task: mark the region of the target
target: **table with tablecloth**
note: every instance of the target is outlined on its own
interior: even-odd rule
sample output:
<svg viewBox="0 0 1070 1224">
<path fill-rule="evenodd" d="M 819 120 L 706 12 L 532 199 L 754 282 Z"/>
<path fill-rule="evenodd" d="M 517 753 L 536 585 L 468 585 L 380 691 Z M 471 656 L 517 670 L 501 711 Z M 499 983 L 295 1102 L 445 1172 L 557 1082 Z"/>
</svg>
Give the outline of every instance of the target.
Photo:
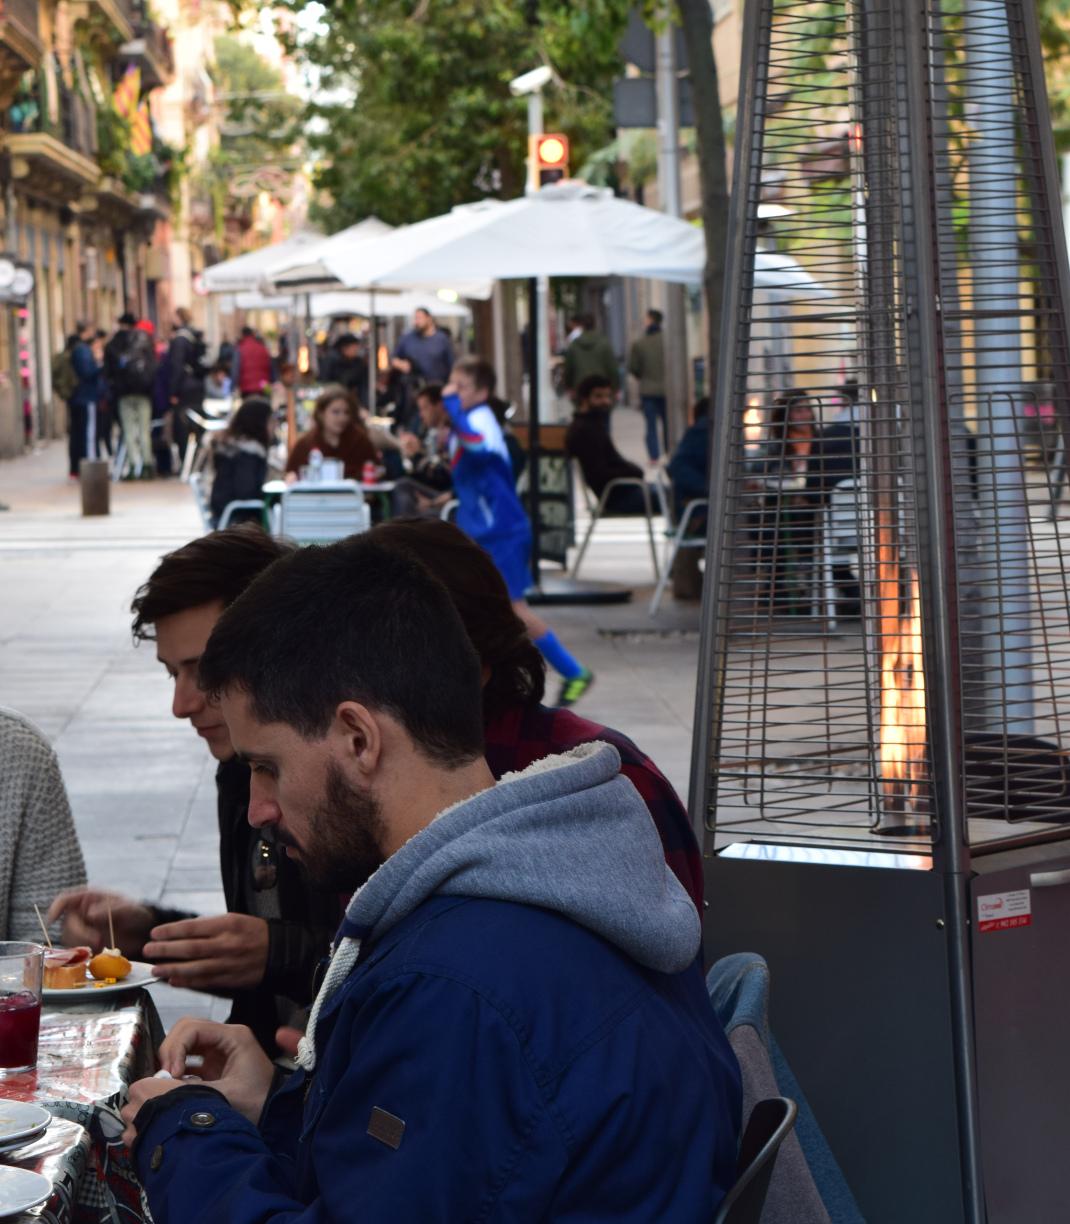
<svg viewBox="0 0 1070 1224">
<path fill-rule="evenodd" d="M 45 1221 L 49 1224 L 102 1224 L 113 1221 L 133 1224 L 146 1219 L 139 1185 L 121 1135 L 123 1127 L 119 1114 L 128 1084 L 157 1070 L 156 1050 L 164 1034 L 154 1004 L 144 989 L 106 999 L 80 1001 L 63 1005 L 47 1005 L 43 1008 L 37 1071 L 0 1079 L 0 1098 L 33 1102 L 48 1108 L 54 1119 L 41 1139 L 1 1156 L 2 1161 L 38 1172 L 52 1180 L 54 1190 L 47 1204 L 16 1218 L 20 1222 Z"/>
</svg>

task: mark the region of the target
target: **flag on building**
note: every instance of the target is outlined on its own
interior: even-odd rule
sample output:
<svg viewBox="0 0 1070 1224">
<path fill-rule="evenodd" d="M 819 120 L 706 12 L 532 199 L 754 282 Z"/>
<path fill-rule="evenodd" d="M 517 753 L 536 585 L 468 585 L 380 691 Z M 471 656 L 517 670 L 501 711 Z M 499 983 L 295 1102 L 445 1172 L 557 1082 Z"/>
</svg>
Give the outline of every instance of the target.
<svg viewBox="0 0 1070 1224">
<path fill-rule="evenodd" d="M 122 118 L 132 120 L 136 112 L 141 88 L 140 75 L 140 68 L 134 65 L 129 65 L 114 91 L 113 102 L 116 110 Z"/>
<path fill-rule="evenodd" d="M 131 151 L 136 157 L 151 154 L 153 145 L 150 113 L 147 99 L 143 100 L 138 107 L 132 121 L 131 136 Z"/>
</svg>

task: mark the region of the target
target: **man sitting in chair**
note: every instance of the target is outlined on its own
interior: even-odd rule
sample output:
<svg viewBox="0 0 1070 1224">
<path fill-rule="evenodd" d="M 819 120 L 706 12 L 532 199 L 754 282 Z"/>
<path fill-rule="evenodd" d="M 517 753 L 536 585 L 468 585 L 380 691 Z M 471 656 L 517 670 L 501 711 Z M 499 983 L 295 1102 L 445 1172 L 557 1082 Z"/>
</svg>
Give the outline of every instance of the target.
<svg viewBox="0 0 1070 1224">
<path fill-rule="evenodd" d="M 577 408 L 566 434 L 566 451 L 579 462 L 585 483 L 598 499 L 612 480 L 624 478 L 642 480 L 643 473 L 641 468 L 621 455 L 614 445 L 610 430 L 610 412 L 613 402 L 613 388 L 608 378 L 595 374 L 585 378 L 577 387 Z M 646 513 L 646 501 L 639 485 L 624 485 L 612 489 L 602 513 L 608 515 L 641 515 Z M 652 508 L 658 505 L 656 491 L 652 487 L 648 489 Z"/>
</svg>

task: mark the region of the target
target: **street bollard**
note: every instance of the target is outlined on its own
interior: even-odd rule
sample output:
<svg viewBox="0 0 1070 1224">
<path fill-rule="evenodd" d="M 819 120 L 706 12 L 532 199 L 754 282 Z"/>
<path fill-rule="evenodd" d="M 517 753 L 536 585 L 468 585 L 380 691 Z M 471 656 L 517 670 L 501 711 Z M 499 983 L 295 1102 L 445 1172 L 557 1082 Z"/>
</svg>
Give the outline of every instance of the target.
<svg viewBox="0 0 1070 1224">
<path fill-rule="evenodd" d="M 109 465 L 106 460 L 92 459 L 81 459 L 79 472 L 83 518 L 89 516 L 108 515 L 110 511 L 109 501 L 110 497 Z"/>
</svg>

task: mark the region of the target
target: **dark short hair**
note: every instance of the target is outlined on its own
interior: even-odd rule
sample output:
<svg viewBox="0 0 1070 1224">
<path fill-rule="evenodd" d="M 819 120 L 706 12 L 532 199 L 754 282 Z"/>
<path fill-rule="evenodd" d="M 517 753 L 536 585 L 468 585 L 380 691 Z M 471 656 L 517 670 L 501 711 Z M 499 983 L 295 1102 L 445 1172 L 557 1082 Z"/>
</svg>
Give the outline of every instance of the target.
<svg viewBox="0 0 1070 1224">
<path fill-rule="evenodd" d="M 486 392 L 489 396 L 495 391 L 496 383 L 496 373 L 492 364 L 485 359 L 478 356 L 470 356 L 459 359 L 454 366 L 454 370 L 464 373 L 471 377 L 477 388 Z"/>
<path fill-rule="evenodd" d="M 124 311 L 124 313 L 119 316 L 118 321 L 119 325 L 131 327 L 135 326 L 137 322 L 137 317 L 129 311 Z"/>
<path fill-rule="evenodd" d="M 483 690 L 484 719 L 488 722 L 512 707 L 541 702 L 545 688 L 545 662 L 514 610 L 505 582 L 487 552 L 456 526 L 438 519 L 398 518 L 375 528 L 372 535 L 394 548 L 404 549 L 419 559 L 446 588 L 483 665 L 491 672 Z"/>
<path fill-rule="evenodd" d="M 241 336 L 244 338 L 253 337 L 255 333 L 254 329 L 247 325 L 241 328 Z"/>
<path fill-rule="evenodd" d="M 267 535 L 255 524 L 245 524 L 203 536 L 164 556 L 148 580 L 139 589 L 131 605 L 134 618 L 132 629 L 135 641 L 155 639 L 154 626 L 167 616 L 217 602 L 226 607 L 233 603 L 253 580 L 277 560 L 293 551 L 293 545 Z"/>
<path fill-rule="evenodd" d="M 661 325 L 663 321 L 663 312 L 660 310 L 655 308 L 651 308 L 646 311 L 648 317 L 657 325 Z"/>
<path fill-rule="evenodd" d="M 426 398 L 434 404 L 438 404 L 442 402 L 443 396 L 443 387 L 441 383 L 427 383 L 420 387 L 416 393 L 416 399 Z"/>
<path fill-rule="evenodd" d="M 578 400 L 582 401 L 588 399 L 593 391 L 604 388 L 612 389 L 612 383 L 607 376 L 599 374 L 591 374 L 584 378 L 578 385 L 576 393 Z"/>
<path fill-rule="evenodd" d="M 595 319 L 593 314 L 589 313 L 583 313 L 577 316 L 577 320 L 580 326 L 585 330 L 594 330 L 595 326 Z"/>
<path fill-rule="evenodd" d="M 391 547 L 372 531 L 327 546 L 305 548 L 284 559 L 255 581 L 218 621 L 200 660 L 199 677 L 202 688 L 215 697 L 237 689 L 248 696 L 254 718 L 263 723 L 284 723 L 306 739 L 321 739 L 327 732 L 340 702 L 354 700 L 395 717 L 425 757 L 450 768 L 476 760 L 483 751 L 479 660 L 445 587 L 419 562 L 403 550 Z"/>
<path fill-rule="evenodd" d="M 697 421 L 710 415 L 711 407 L 711 396 L 702 396 L 693 404 L 693 419 Z"/>
</svg>

